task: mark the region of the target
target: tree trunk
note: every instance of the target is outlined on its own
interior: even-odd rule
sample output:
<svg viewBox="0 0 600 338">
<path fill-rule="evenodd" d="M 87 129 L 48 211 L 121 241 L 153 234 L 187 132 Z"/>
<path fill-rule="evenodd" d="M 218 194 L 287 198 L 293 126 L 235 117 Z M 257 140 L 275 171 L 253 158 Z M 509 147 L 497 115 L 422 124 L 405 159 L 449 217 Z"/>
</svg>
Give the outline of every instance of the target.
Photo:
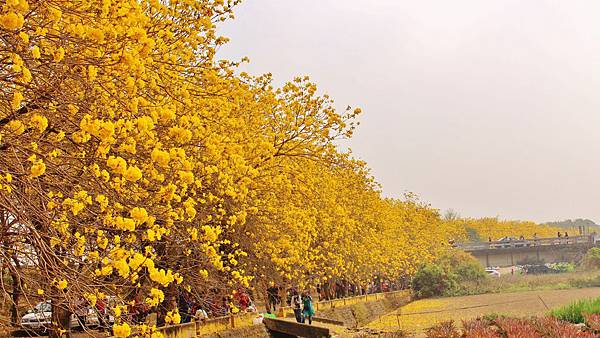
<svg viewBox="0 0 600 338">
<path fill-rule="evenodd" d="M 16 272 L 20 270 L 20 265 L 18 259 L 15 257 L 13 257 L 14 265 L 14 269 L 9 268 L 9 273 L 11 277 L 12 283 L 12 287 L 11 298 L 12 302 L 10 310 L 11 318 L 11 324 L 17 326 L 20 322 L 20 316 L 18 308 L 20 297 L 22 294 L 22 279 L 18 272 Z M 16 269 L 17 271 L 13 270 Z"/>
<path fill-rule="evenodd" d="M 325 282 L 323 286 L 325 293 L 325 298 L 326 300 L 330 300 L 332 299 L 331 292 L 331 286 L 330 282 Z"/>
<path fill-rule="evenodd" d="M 71 336 L 71 330 L 70 326 L 71 312 L 67 310 L 65 304 L 59 303 L 59 297 L 54 297 L 52 300 L 52 325 L 51 329 L 49 333 L 49 338 L 59 338 L 63 337 L 70 338 Z M 65 332 L 64 335 L 60 333 Z"/>
<path fill-rule="evenodd" d="M 177 308 L 176 295 L 176 289 L 175 285 L 171 284 L 163 291 L 165 295 L 165 299 L 164 299 L 163 303 L 158 306 L 157 317 L 157 321 L 156 326 L 158 327 L 165 326 L 165 320 L 167 312 L 171 311 Z"/>
<path fill-rule="evenodd" d="M 12 279 L 13 287 L 11 294 L 11 298 L 12 302 L 10 307 L 11 321 L 11 325 L 18 325 L 19 323 L 20 315 L 19 317 L 18 305 L 20 298 L 21 293 L 19 285 L 20 283 L 20 279 L 15 273 L 11 271 L 10 274 Z"/>
</svg>

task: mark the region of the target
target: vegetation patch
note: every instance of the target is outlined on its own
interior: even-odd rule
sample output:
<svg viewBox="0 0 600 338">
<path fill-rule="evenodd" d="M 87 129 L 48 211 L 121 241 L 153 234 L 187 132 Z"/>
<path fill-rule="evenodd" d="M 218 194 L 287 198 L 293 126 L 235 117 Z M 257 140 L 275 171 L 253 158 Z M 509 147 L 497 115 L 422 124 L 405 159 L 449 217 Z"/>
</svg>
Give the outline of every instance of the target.
<svg viewBox="0 0 600 338">
<path fill-rule="evenodd" d="M 594 329 L 587 326 L 583 327 L 551 317 L 529 318 L 514 318 L 501 317 L 491 320 L 480 318 L 460 322 L 461 329 L 452 320 L 439 323 L 433 326 L 426 331 L 426 338 L 440 338 L 449 337 L 453 338 L 466 337 L 492 338 L 511 337 L 526 337 L 530 338 L 553 337 L 596 337 L 598 336 Z"/>
<path fill-rule="evenodd" d="M 477 281 L 466 281 L 459 283 L 461 284 L 446 295 L 454 296 L 473 295 L 491 293 L 520 292 L 524 291 L 547 290 L 559 290 L 577 288 L 600 287 L 600 273 L 597 271 L 573 271 L 554 274 L 528 275 L 505 275 L 498 278 L 488 278 Z M 559 266 L 567 266 L 567 264 Z"/>
<path fill-rule="evenodd" d="M 440 257 L 439 259 L 432 263 L 422 265 L 413 278 L 412 283 L 412 290 L 416 298 L 425 298 L 427 297 L 456 294 L 461 287 L 461 284 L 466 282 L 477 283 L 484 281 L 487 277 L 485 272 L 478 261 L 471 255 L 461 251 L 453 250 Z"/>
<path fill-rule="evenodd" d="M 600 297 L 596 298 L 590 299 L 584 299 L 578 300 L 572 303 L 553 310 L 549 313 L 552 317 L 573 323 L 585 323 L 585 315 L 600 314 Z"/>
<path fill-rule="evenodd" d="M 600 269 L 600 248 L 590 248 L 587 252 L 583 259 L 582 266 L 583 266 L 588 269 Z"/>
</svg>

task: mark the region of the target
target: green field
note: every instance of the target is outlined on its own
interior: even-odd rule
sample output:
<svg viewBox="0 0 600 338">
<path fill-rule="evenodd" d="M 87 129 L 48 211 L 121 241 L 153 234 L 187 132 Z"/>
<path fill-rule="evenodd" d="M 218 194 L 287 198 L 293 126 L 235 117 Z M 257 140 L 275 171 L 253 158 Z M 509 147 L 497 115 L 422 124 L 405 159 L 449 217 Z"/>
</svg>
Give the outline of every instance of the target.
<svg viewBox="0 0 600 338">
<path fill-rule="evenodd" d="M 470 319 L 489 314 L 494 314 L 524 317 L 546 314 L 552 308 L 568 304 L 577 299 L 596 297 L 600 297 L 600 288 L 582 288 L 582 289 L 525 291 L 521 292 L 488 294 L 454 297 L 426 299 L 416 301 L 406 305 L 401 308 L 371 323 L 366 327 L 386 331 L 403 330 L 409 332 L 421 332 L 437 323 L 442 321 L 453 320 L 458 323 L 462 320 Z"/>
</svg>

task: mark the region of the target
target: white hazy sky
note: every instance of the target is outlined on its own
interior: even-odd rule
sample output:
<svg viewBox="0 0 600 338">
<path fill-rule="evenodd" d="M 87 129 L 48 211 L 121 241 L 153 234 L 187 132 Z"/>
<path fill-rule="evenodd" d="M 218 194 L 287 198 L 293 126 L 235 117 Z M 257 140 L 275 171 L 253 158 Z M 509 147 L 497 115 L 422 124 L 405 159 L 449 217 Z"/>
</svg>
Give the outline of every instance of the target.
<svg viewBox="0 0 600 338">
<path fill-rule="evenodd" d="M 363 114 L 358 132 L 349 143 L 355 155 L 367 161 L 387 196 L 399 196 L 407 191 L 415 192 L 425 201 L 442 210 L 453 208 L 464 216 L 499 216 L 503 218 L 548 221 L 579 217 L 600 220 L 600 26 L 598 1 L 446 0 L 432 1 L 370 0 L 246 0 L 237 8 L 236 19 L 225 24 L 220 31 L 232 41 L 219 52 L 223 58 L 250 57 L 251 63 L 243 69 L 255 74 L 272 72 L 278 84 L 297 75 L 308 75 L 343 108 L 347 105 L 362 107 Z"/>
</svg>

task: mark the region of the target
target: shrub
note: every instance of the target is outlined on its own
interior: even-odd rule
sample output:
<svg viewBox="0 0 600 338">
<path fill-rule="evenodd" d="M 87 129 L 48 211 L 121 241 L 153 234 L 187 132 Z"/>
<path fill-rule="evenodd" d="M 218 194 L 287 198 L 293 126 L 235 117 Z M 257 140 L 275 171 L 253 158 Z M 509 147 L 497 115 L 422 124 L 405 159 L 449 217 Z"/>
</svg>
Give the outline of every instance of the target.
<svg viewBox="0 0 600 338">
<path fill-rule="evenodd" d="M 600 287 L 600 276 L 596 276 L 594 277 L 574 278 L 569 281 L 569 285 L 573 287 L 579 288 L 596 287 Z"/>
<path fill-rule="evenodd" d="M 457 281 L 461 282 L 466 281 L 480 281 L 486 278 L 485 270 L 478 260 L 471 255 L 463 251 L 453 250 L 440 257 L 438 263 L 445 271 L 456 275 Z"/>
<path fill-rule="evenodd" d="M 496 313 L 487 313 L 482 316 L 482 320 L 489 322 L 493 322 L 497 320 L 499 318 L 504 318 L 504 316 L 500 315 L 499 315 Z"/>
<path fill-rule="evenodd" d="M 600 248 L 590 248 L 587 252 L 583 259 L 583 266 L 589 269 L 599 269 L 600 267 Z"/>
<path fill-rule="evenodd" d="M 569 323 L 555 318 L 547 317 L 543 317 L 541 318 L 536 318 L 531 320 L 533 326 L 539 334 L 543 337 L 552 337 L 561 338 L 565 337 L 582 338 L 588 338 L 597 337 L 594 333 L 587 331 L 582 331 L 577 327 Z"/>
<path fill-rule="evenodd" d="M 592 330 L 596 331 L 600 331 L 600 314 L 584 314 L 584 317 L 586 325 Z"/>
<path fill-rule="evenodd" d="M 498 338 L 502 337 L 509 338 L 539 338 L 543 337 L 558 338 L 588 338 L 597 337 L 597 335 L 590 331 L 584 330 L 577 326 L 565 321 L 550 317 L 532 318 L 525 319 L 521 318 L 500 317 L 493 320 L 487 320 L 482 318 L 466 321 L 462 321 L 462 333 L 455 327 L 453 321 L 442 322 L 432 327 L 426 331 L 426 337 L 430 338 L 453 337 L 488 338 Z M 590 320 L 598 320 L 599 317 Z"/>
<path fill-rule="evenodd" d="M 584 314 L 600 314 L 600 297 L 593 299 L 585 299 L 576 301 L 568 305 L 555 309 L 550 312 L 550 316 L 562 320 L 572 323 L 584 323 L 585 321 Z"/>
<path fill-rule="evenodd" d="M 423 298 L 441 295 L 446 293 L 449 290 L 455 287 L 456 283 L 456 277 L 448 274 L 442 267 L 436 264 L 426 264 L 419 269 L 413 278 L 412 283 L 412 290 L 417 298 Z"/>
<path fill-rule="evenodd" d="M 428 329 L 426 333 L 426 338 L 457 338 L 461 337 L 461 334 L 455 326 L 453 320 L 442 322 Z"/>
<path fill-rule="evenodd" d="M 352 337 L 359 338 L 371 338 L 377 336 L 375 337 L 382 338 L 405 338 L 410 336 L 405 332 L 401 330 L 397 330 L 399 331 L 387 332 L 372 332 L 360 333 Z"/>
<path fill-rule="evenodd" d="M 477 319 L 465 321 L 465 320 L 462 321 L 463 333 L 463 337 L 500 337 L 500 335 L 497 331 L 496 327 L 492 326 L 493 321 L 482 318 L 477 318 Z"/>
<path fill-rule="evenodd" d="M 561 262 L 559 263 L 554 263 L 549 265 L 549 268 L 553 270 L 554 272 L 559 273 L 570 272 L 574 272 L 575 270 L 576 265 L 573 263 L 565 262 Z"/>
<path fill-rule="evenodd" d="M 530 321 L 524 319 L 510 318 L 500 318 L 496 320 L 496 324 L 504 337 L 527 337 L 532 338 L 543 337 L 536 330 L 534 326 L 532 326 Z"/>
<path fill-rule="evenodd" d="M 453 250 L 439 258 L 436 262 L 424 265 L 419 269 L 413 278 L 412 283 L 412 289 L 416 297 L 420 298 L 444 295 L 450 295 L 459 294 L 462 288 L 460 283 L 478 283 L 486 279 L 486 273 L 479 261 L 469 254 L 457 250 Z"/>
</svg>

